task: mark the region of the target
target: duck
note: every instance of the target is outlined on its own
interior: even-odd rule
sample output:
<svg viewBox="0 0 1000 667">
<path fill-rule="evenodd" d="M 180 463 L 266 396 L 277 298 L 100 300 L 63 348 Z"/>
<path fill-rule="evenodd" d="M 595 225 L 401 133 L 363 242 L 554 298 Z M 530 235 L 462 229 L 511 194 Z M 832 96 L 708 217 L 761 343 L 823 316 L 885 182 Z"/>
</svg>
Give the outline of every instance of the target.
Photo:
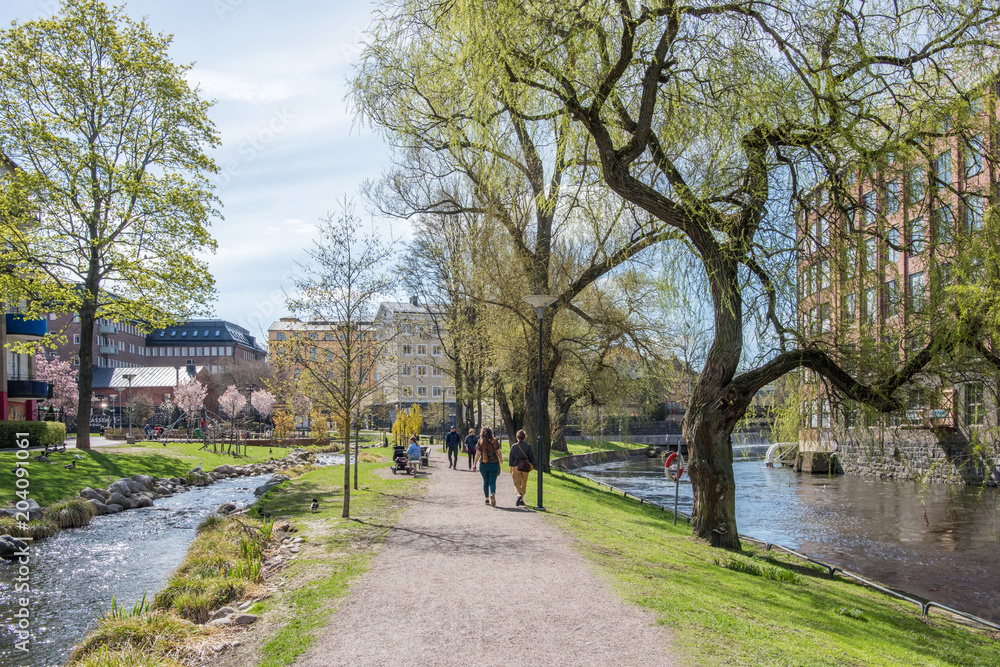
<svg viewBox="0 0 1000 667">
<path fill-rule="evenodd" d="M 310 508 L 312 512 L 317 512 L 319 508 L 319 504 L 318 499 L 313 498 Z"/>
<path fill-rule="evenodd" d="M 42 462 L 46 462 L 49 458 L 47 454 L 43 453 L 33 457 L 35 461 Z"/>
<path fill-rule="evenodd" d="M 84 460 L 82 459 L 85 458 L 78 454 L 74 454 L 74 458 L 78 460 Z"/>
<path fill-rule="evenodd" d="M 75 469 L 76 465 L 77 465 L 75 461 L 69 464 L 65 465 L 64 464 L 64 469 L 68 469 L 71 470 Z"/>
</svg>

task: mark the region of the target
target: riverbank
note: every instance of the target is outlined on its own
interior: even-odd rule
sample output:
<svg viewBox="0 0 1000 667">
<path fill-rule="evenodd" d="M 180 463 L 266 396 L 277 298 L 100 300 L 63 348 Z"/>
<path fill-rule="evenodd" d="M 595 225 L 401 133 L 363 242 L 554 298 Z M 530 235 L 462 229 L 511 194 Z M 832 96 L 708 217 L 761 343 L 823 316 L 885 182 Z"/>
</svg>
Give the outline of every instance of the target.
<svg viewBox="0 0 1000 667">
<path fill-rule="evenodd" d="M 969 628 L 939 615 L 924 620 L 917 609 L 875 591 L 843 581 L 829 579 L 821 569 L 783 555 L 746 548 L 740 555 L 714 549 L 693 538 L 685 521 L 674 527 L 669 513 L 625 499 L 583 479 L 558 472 L 546 478 L 545 501 L 551 521 L 575 536 L 587 557 L 616 582 L 616 588 L 627 600 L 656 612 L 660 623 L 672 629 L 679 650 L 695 665 L 965 665 L 1000 666 L 1000 635 Z"/>
</svg>

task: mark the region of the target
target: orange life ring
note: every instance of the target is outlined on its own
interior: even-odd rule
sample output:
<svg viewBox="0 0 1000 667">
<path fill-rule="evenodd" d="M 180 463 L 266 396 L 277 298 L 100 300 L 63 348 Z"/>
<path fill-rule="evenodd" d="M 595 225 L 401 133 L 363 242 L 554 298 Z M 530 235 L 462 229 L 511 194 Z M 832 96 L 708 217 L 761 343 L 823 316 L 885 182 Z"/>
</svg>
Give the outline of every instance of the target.
<svg viewBox="0 0 1000 667">
<path fill-rule="evenodd" d="M 665 473 L 670 481 L 677 481 L 684 474 L 684 467 L 680 464 L 678 465 L 678 469 L 676 477 L 671 473 L 671 465 L 678 457 L 677 452 L 672 452 L 665 458 Z"/>
</svg>

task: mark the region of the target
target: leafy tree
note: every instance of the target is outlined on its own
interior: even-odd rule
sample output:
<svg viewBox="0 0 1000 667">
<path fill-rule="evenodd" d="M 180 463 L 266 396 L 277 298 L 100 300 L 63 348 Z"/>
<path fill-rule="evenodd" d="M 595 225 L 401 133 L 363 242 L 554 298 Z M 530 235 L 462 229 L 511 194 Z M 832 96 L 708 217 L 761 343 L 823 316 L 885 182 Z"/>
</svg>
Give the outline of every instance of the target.
<svg viewBox="0 0 1000 667">
<path fill-rule="evenodd" d="M 77 372 L 68 361 L 62 361 L 56 358 L 48 359 L 44 353 L 38 352 L 35 358 L 36 379 L 53 384 L 53 398 L 40 402 L 41 407 L 51 407 L 58 410 L 62 410 L 66 417 L 76 416 L 79 402 L 77 376 Z"/>
<path fill-rule="evenodd" d="M 958 113 L 977 94 L 976 73 L 997 71 L 995 27 L 1000 11 L 995 4 L 935 0 L 915 5 L 880 0 L 862 4 L 831 0 L 774 4 L 607 0 L 456 2 L 397 0 L 386 9 L 382 25 L 394 39 L 379 40 L 390 58 L 428 57 L 444 82 L 461 80 L 469 95 L 462 112 L 479 119 L 451 138 L 456 145 L 496 144 L 496 100 L 517 104 L 524 117 L 566 124 L 577 141 L 554 142 L 552 151 L 583 142 L 600 166 L 600 183 L 650 219 L 646 229 L 675 231 L 677 248 L 686 251 L 689 288 L 709 295 L 714 323 L 713 338 L 683 419 L 695 497 L 693 531 L 717 547 L 739 548 L 730 436 L 760 388 L 803 366 L 818 374 L 837 393 L 885 412 L 901 406 L 899 392 L 939 354 L 982 341 L 985 329 L 971 318 L 963 328 L 939 322 L 916 353 L 878 375 L 851 375 L 820 337 L 794 320 L 799 236 L 791 210 L 818 208 L 817 191 L 828 193 L 838 224 L 854 239 L 870 233 L 853 222 L 864 204 L 852 178 L 859 170 L 928 155 L 940 139 L 957 140 L 975 128 Z M 932 170 L 926 170 L 926 184 L 937 185 Z M 745 337 L 755 327 L 752 346 Z M 405 77 L 421 75 L 402 68 Z"/>
<path fill-rule="evenodd" d="M 4 273 L 5 295 L 35 295 L 26 312 L 37 315 L 52 308 L 79 313 L 81 329 L 78 412 L 86 415 L 91 401 L 95 320 L 136 321 L 147 330 L 164 326 L 210 301 L 214 284 L 203 256 L 216 248 L 207 228 L 215 209 L 208 176 L 217 169 L 203 151 L 219 142 L 207 114 L 208 107 L 185 77 L 191 66 L 174 64 L 169 57 L 170 36 L 153 33 L 144 21 L 132 21 L 120 7 L 109 8 L 99 0 L 62 0 L 56 16 L 13 25 L 0 34 L 0 150 L 20 165 L 0 193 L 0 209 L 36 212 L 37 220 L 25 226 L 25 216 L 1 217 L 5 244 L 0 263 L 18 269 Z M 89 424 L 78 421 L 77 447 L 89 449 Z"/>
<path fill-rule="evenodd" d="M 294 281 L 293 295 L 287 299 L 287 306 L 303 320 L 323 322 L 332 340 L 317 341 L 315 331 L 294 332 L 286 341 L 275 345 L 275 359 L 281 359 L 284 372 L 299 376 L 299 385 L 317 408 L 344 420 L 345 469 L 343 516 L 349 518 L 351 477 L 350 442 L 353 423 L 380 385 L 375 380 L 376 371 L 386 352 L 392 335 L 376 335 L 371 325 L 380 300 L 394 288 L 394 281 L 390 271 L 393 258 L 393 242 L 386 242 L 373 231 L 365 234 L 363 221 L 355 215 L 353 205 L 344 200 L 338 216 L 328 215 L 321 223 L 317 240 L 306 252 L 308 260 L 299 264 L 300 272 Z M 359 451 L 355 441 L 355 461 Z M 357 488 L 357 472 L 353 485 Z"/>
<path fill-rule="evenodd" d="M 295 422 L 294 416 L 286 410 L 279 410 L 274 413 L 273 423 L 274 421 L 274 437 L 279 440 L 287 439 L 294 430 Z"/>
</svg>

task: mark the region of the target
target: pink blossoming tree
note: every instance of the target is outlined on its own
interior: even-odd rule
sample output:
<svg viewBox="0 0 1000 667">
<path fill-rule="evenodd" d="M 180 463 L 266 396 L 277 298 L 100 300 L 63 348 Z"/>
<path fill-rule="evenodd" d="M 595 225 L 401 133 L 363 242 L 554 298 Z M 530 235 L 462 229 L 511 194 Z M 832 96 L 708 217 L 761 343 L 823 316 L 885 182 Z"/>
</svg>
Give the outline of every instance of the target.
<svg viewBox="0 0 1000 667">
<path fill-rule="evenodd" d="M 53 384 L 53 398 L 40 402 L 41 407 L 52 407 L 63 411 L 66 417 L 74 417 L 78 411 L 79 394 L 77 372 L 69 362 L 56 359 L 48 360 L 43 353 L 37 353 L 35 359 L 36 379 Z"/>
</svg>

